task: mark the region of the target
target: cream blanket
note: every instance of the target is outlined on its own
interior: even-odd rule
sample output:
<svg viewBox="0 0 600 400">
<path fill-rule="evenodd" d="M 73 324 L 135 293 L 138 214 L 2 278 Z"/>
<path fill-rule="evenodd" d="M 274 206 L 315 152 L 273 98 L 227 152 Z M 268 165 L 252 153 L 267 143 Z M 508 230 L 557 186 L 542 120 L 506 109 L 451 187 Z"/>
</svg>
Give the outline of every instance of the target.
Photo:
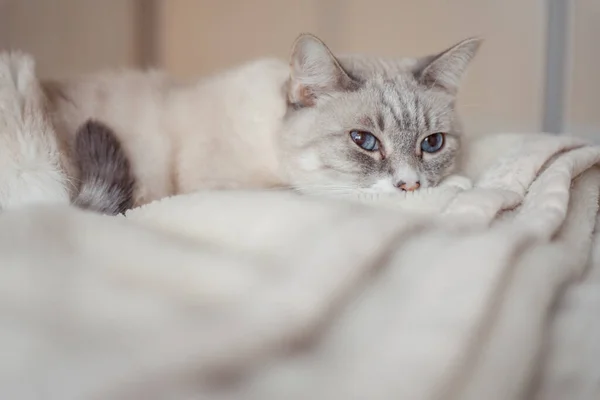
<svg viewBox="0 0 600 400">
<path fill-rule="evenodd" d="M 403 196 L 355 199 L 308 198 L 285 192 L 209 192 L 171 198 L 132 211 L 125 217 L 102 217 L 59 205 L 31 206 L 0 213 L 0 399 L 330 399 L 476 399 L 597 399 L 600 392 L 600 244 L 596 232 L 600 173 L 594 165 L 600 160 L 600 150 L 568 137 L 505 134 L 482 138 L 472 146 L 466 170 L 474 187 L 455 177 L 440 187 Z"/>
</svg>

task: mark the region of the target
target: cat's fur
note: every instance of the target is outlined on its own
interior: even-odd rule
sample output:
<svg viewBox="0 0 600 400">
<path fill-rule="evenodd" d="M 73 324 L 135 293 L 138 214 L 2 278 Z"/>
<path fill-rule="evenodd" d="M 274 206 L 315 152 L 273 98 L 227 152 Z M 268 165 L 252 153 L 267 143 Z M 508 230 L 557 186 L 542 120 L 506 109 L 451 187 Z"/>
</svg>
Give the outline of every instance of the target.
<svg viewBox="0 0 600 400">
<path fill-rule="evenodd" d="M 114 215 L 131 207 L 131 190 L 134 181 L 130 178 L 128 162 L 117 139 L 109 128 L 92 120 L 76 131 L 74 152 L 66 152 L 65 143 L 60 143 L 49 117 L 47 103 L 35 74 L 34 60 L 21 52 L 0 53 L 0 211 L 35 203 L 73 203 L 82 208 Z M 73 163 L 81 178 L 79 187 L 71 180 L 68 167 Z"/>
<path fill-rule="evenodd" d="M 320 40 L 310 35 L 302 35 L 294 45 L 289 65 L 278 60 L 260 60 L 196 83 L 180 84 L 157 72 L 118 72 L 62 81 L 43 82 L 43 87 L 51 105 L 54 126 L 66 145 L 65 152 L 73 152 L 77 129 L 90 118 L 100 121 L 113 129 L 130 161 L 136 184 L 134 203 L 138 205 L 170 195 L 190 192 L 205 188 L 263 188 L 287 186 L 306 192 L 366 191 L 375 192 L 396 192 L 399 181 L 420 182 L 421 187 L 436 185 L 453 170 L 460 145 L 461 128 L 455 109 L 455 100 L 460 80 L 480 44 L 479 39 L 468 39 L 439 54 L 421 59 L 384 60 L 359 56 L 336 58 Z M 349 132 L 356 129 L 371 132 L 380 140 L 382 151 L 370 153 L 360 148 L 350 139 Z M 444 147 L 436 154 L 421 153 L 419 146 L 424 137 L 437 132 L 447 133 Z M 67 167 L 77 176 L 80 169 L 74 164 Z M 115 203 L 124 201 L 117 195 Z"/>
</svg>

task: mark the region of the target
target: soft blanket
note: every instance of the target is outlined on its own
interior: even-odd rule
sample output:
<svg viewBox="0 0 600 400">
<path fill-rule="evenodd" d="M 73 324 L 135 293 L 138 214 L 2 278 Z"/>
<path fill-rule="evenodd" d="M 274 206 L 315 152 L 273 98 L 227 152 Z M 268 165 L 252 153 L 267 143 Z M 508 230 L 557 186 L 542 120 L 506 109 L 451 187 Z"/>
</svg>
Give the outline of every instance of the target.
<svg viewBox="0 0 600 400">
<path fill-rule="evenodd" d="M 310 198 L 283 191 L 207 192 L 166 199 L 129 212 L 125 217 L 102 217 L 61 205 L 31 205 L 2 212 L 0 222 L 0 398 L 5 399 L 427 399 L 596 399 L 600 392 L 600 288 L 600 243 L 596 232 L 600 173 L 595 166 L 600 159 L 600 150 L 574 138 L 537 134 L 504 134 L 480 138 L 472 144 L 464 171 L 470 181 L 455 176 L 439 187 L 406 195 L 356 198 Z"/>
</svg>

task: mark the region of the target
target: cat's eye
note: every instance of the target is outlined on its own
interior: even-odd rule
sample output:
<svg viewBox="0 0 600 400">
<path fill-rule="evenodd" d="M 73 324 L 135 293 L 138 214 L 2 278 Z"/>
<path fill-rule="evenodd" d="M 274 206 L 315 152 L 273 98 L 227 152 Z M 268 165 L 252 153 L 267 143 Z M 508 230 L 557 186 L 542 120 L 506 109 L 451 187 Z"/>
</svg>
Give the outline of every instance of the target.
<svg viewBox="0 0 600 400">
<path fill-rule="evenodd" d="M 435 133 L 426 137 L 425 137 L 421 143 L 421 148 L 423 152 L 430 153 L 434 153 L 438 151 L 443 147 L 445 138 L 445 133 Z"/>
<path fill-rule="evenodd" d="M 367 151 L 375 151 L 379 150 L 379 140 L 372 134 L 368 132 L 355 130 L 350 132 L 350 136 L 353 142 L 357 145 L 363 149 Z"/>
</svg>

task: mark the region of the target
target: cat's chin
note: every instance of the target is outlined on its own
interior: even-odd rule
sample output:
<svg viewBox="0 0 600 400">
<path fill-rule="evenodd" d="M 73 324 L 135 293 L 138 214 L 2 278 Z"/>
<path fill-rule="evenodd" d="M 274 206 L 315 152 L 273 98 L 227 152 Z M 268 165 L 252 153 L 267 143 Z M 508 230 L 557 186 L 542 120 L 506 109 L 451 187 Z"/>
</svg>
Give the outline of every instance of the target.
<svg viewBox="0 0 600 400">
<path fill-rule="evenodd" d="M 362 189 L 361 188 L 361 192 L 366 193 L 383 193 L 381 194 L 390 193 L 395 193 L 400 190 L 392 184 L 391 179 L 380 179 L 373 184 L 369 187 Z"/>
</svg>

